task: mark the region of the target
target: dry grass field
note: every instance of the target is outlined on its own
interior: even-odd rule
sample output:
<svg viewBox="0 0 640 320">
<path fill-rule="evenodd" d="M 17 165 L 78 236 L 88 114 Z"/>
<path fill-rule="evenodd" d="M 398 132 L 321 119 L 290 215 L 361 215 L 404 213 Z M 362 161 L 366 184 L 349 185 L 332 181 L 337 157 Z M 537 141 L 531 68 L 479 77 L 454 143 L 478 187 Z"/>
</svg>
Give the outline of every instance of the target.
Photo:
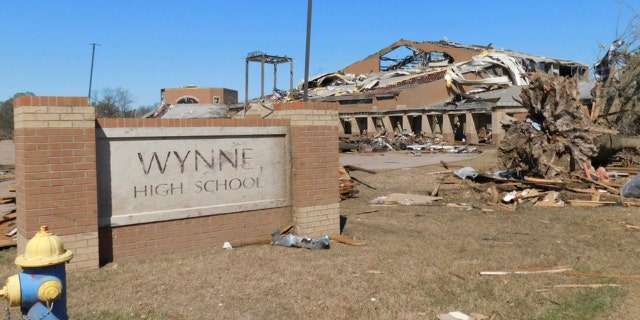
<svg viewBox="0 0 640 320">
<path fill-rule="evenodd" d="M 585 208 L 568 206 L 557 208 L 524 206 L 513 212 L 499 210 L 484 212 L 477 208 L 486 208 L 480 189 L 462 183 L 442 184 L 438 194 L 444 198 L 431 205 L 402 206 L 398 205 L 373 206 L 370 200 L 393 193 L 429 194 L 443 177 L 455 180 L 451 173 L 434 173 L 445 170 L 439 165 L 420 167 L 380 171 L 376 174 L 352 172 L 354 177 L 372 187 L 360 186 L 358 197 L 341 202 L 341 212 L 346 218 L 345 235 L 367 241 L 363 247 L 333 243 L 329 250 L 311 250 L 264 245 L 222 249 L 222 243 L 203 243 L 201 249 L 173 254 L 115 262 L 98 270 L 69 272 L 68 277 L 68 308 L 71 319 L 437 319 L 437 315 L 458 310 L 467 314 L 475 313 L 484 315 L 490 319 L 640 319 L 640 245 L 640 233 L 623 225 L 640 225 L 638 208 L 618 207 Z M 566 265 L 581 273 L 628 276 L 598 278 L 559 273 L 534 273 L 480 276 L 479 271 L 511 270 Z M 0 267 L 0 277 L 4 278 L 20 270 L 12 264 L 16 250 L 4 250 Z M 495 165 L 495 152 L 490 151 L 472 160 L 455 164 L 489 167 Z M 470 210 L 445 206 L 453 202 L 473 204 L 476 208 Z M 606 284 L 601 288 L 566 288 L 559 285 L 591 285 Z M 17 307 L 12 309 L 13 319 L 19 319 Z"/>
</svg>

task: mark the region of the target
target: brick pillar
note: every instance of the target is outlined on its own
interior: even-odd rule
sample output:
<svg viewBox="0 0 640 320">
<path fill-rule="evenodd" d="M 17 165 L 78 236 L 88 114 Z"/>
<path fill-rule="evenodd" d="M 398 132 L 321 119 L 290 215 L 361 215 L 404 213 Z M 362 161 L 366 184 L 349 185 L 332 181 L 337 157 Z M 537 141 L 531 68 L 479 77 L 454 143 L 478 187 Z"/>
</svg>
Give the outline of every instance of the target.
<svg viewBox="0 0 640 320">
<path fill-rule="evenodd" d="M 32 238 L 41 225 L 47 225 L 54 234 L 60 237 L 67 249 L 73 251 L 74 256 L 69 265 L 68 269 L 80 269 L 97 268 L 99 264 L 98 239 L 95 128 L 95 109 L 89 105 L 87 97 L 71 97 L 23 96 L 14 99 L 14 121 L 15 125 L 14 138 L 16 154 L 16 161 L 18 252 L 23 253 L 28 240 Z"/>
<path fill-rule="evenodd" d="M 408 115 L 404 114 L 402 116 L 402 129 L 405 130 L 410 133 L 413 133 L 414 131 L 409 121 Z"/>
<path fill-rule="evenodd" d="M 340 230 L 339 211 L 339 186 L 337 182 L 339 165 L 338 134 L 339 130 L 338 105 L 334 103 L 300 102 L 274 104 L 274 118 L 288 118 L 291 122 L 291 188 L 293 221 L 298 235 L 306 235 L 314 237 L 325 235 L 338 234 Z"/>
<path fill-rule="evenodd" d="M 465 127 L 466 142 L 472 144 L 477 144 L 478 142 L 478 136 L 477 134 L 478 130 L 476 122 L 477 119 L 475 118 L 473 113 L 467 111 L 465 116 L 466 122 L 464 125 Z"/>
<path fill-rule="evenodd" d="M 422 116 L 421 114 L 422 128 L 422 132 L 423 132 L 427 135 L 425 136 L 432 137 L 434 134 L 432 128 L 431 123 L 429 120 L 429 115 L 425 114 L 423 114 Z"/>
<path fill-rule="evenodd" d="M 374 120 L 372 116 L 367 116 L 367 136 L 372 137 L 376 135 L 377 131 L 376 124 L 375 126 Z"/>
<path fill-rule="evenodd" d="M 453 118 L 452 120 L 453 115 L 448 115 L 450 114 L 444 113 L 442 118 L 443 120 L 441 126 L 441 127 L 443 138 L 446 142 L 452 143 L 454 141 L 453 122 L 452 124 Z"/>
<path fill-rule="evenodd" d="M 392 138 L 394 137 L 394 127 L 389 116 L 383 116 L 382 119 L 383 124 L 385 129 L 386 129 L 387 137 Z"/>
<path fill-rule="evenodd" d="M 360 134 L 361 134 L 361 129 L 355 117 L 351 117 L 349 121 L 351 125 L 351 133 L 355 135 Z"/>
</svg>

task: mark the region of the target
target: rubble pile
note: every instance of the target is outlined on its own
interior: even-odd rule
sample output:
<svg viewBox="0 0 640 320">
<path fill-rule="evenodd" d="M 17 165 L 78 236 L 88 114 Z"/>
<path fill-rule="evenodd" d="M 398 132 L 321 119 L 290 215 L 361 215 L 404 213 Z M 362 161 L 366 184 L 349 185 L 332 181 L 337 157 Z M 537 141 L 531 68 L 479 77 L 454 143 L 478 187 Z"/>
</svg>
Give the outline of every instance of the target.
<svg viewBox="0 0 640 320">
<path fill-rule="evenodd" d="M 631 48 L 638 37 L 634 32 L 635 38 L 627 44 L 621 39 L 614 41 L 604 57 L 593 66 L 597 85 L 591 90 L 593 101 L 589 108 L 581 106 L 577 80 L 540 73 L 531 75 L 530 85 L 522 89 L 518 102 L 529 111 L 524 122 L 510 119 L 501 122 L 505 127 L 506 135 L 499 147 L 502 163 L 505 167 L 525 171 L 528 175 L 548 178 L 567 177 L 571 173 L 584 170 L 586 176 L 597 175 L 605 169 L 596 169 L 592 166 L 601 167 L 614 165 L 631 166 L 640 164 L 640 143 L 637 138 L 640 133 L 640 87 L 636 81 L 640 76 L 640 59 L 637 48 Z"/>
<path fill-rule="evenodd" d="M 478 148 L 473 146 L 465 145 L 453 145 L 446 143 L 441 135 L 437 134 L 432 137 L 428 136 L 424 133 L 414 134 L 409 134 L 397 133 L 391 138 L 387 137 L 385 130 L 375 136 L 371 137 L 364 135 L 343 135 L 339 137 L 341 151 L 373 152 L 396 151 L 402 151 L 407 150 L 416 153 L 423 151 L 430 152 L 472 153 L 477 152 Z"/>
</svg>

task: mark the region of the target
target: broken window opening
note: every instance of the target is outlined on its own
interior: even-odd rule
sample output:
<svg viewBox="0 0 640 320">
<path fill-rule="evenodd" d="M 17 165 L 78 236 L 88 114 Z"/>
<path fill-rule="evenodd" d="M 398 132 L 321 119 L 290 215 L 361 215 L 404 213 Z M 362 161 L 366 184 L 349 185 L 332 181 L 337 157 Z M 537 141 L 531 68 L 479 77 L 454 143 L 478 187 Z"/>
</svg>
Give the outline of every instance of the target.
<svg viewBox="0 0 640 320">
<path fill-rule="evenodd" d="M 359 117 L 355 119 L 359 129 L 359 134 L 364 134 L 366 133 L 367 125 L 367 118 L 365 117 Z"/>
<path fill-rule="evenodd" d="M 344 134 L 352 134 L 352 126 L 349 120 L 345 119 L 340 119 L 341 125 L 342 125 Z"/>
<path fill-rule="evenodd" d="M 380 57 L 380 71 L 386 71 L 404 69 L 408 69 L 418 67 L 443 67 L 454 62 L 454 58 L 444 52 L 440 52 L 434 51 L 430 52 L 426 52 L 419 49 L 408 46 L 401 46 L 390 51 Z"/>
<path fill-rule="evenodd" d="M 443 115 L 429 115 L 428 117 L 429 121 L 431 124 L 431 131 L 435 134 L 442 134 L 442 129 L 441 124 L 443 121 Z"/>
<path fill-rule="evenodd" d="M 389 116 L 390 121 L 392 126 L 392 130 L 396 133 L 401 133 L 403 129 L 402 124 L 402 116 Z"/>
<path fill-rule="evenodd" d="M 385 127 L 383 121 L 384 120 L 380 117 L 373 117 L 374 126 L 375 126 L 376 133 L 380 133 L 384 131 L 385 131 Z"/>
<path fill-rule="evenodd" d="M 420 134 L 422 131 L 422 116 L 408 116 L 409 124 L 411 132 L 415 134 Z"/>
</svg>

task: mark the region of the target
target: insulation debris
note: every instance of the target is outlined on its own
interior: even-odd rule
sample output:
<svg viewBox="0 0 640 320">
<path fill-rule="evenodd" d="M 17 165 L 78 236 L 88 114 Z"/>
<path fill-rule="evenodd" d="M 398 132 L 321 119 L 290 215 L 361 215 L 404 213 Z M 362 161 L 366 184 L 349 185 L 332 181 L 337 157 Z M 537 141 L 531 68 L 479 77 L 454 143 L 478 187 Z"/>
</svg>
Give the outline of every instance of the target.
<svg viewBox="0 0 640 320">
<path fill-rule="evenodd" d="M 277 245 L 290 247 L 294 247 L 305 248 L 314 250 L 321 249 L 330 249 L 330 241 L 329 236 L 325 236 L 318 238 L 311 238 L 304 236 L 305 237 L 298 236 L 291 234 L 282 235 L 277 228 L 272 235 L 271 245 Z"/>
</svg>

